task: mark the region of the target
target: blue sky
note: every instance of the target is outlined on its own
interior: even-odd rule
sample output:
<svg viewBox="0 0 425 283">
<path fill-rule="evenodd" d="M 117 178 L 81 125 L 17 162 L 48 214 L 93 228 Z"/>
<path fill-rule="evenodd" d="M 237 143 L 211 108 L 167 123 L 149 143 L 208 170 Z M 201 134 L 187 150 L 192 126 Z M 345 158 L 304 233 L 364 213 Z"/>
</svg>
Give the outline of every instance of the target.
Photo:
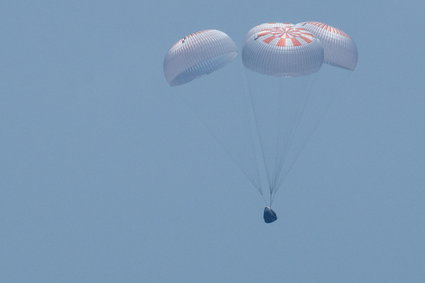
<svg viewBox="0 0 425 283">
<path fill-rule="evenodd" d="M 230 2 L 226 1 L 1 1 L 0 8 L 0 229 L 0 282 L 360 282 L 425 282 L 425 152 L 424 77 L 425 73 L 423 7 L 421 1 L 267 1 Z M 182 92 L 195 99 L 201 87 L 215 81 L 214 88 L 205 88 L 205 95 L 225 89 L 242 95 L 244 90 L 240 57 L 227 68 L 177 91 L 167 85 L 162 72 L 163 58 L 169 47 L 182 36 L 198 30 L 212 28 L 226 32 L 239 44 L 252 26 L 268 21 L 300 22 L 306 20 L 317 20 L 339 27 L 353 36 L 359 48 L 359 65 L 348 80 L 343 93 L 337 95 L 323 121 L 288 177 L 285 188 L 278 192 L 274 206 L 280 217 L 272 226 L 262 223 L 263 202 L 234 164 L 177 95 Z M 212 114 L 216 109 L 204 107 Z"/>
</svg>

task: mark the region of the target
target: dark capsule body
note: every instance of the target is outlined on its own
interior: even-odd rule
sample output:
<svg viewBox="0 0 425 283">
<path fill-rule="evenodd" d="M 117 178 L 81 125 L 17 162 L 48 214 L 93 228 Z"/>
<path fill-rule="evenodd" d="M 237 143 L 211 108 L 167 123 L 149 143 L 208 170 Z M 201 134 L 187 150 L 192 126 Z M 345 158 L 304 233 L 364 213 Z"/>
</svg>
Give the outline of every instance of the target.
<svg viewBox="0 0 425 283">
<path fill-rule="evenodd" d="M 269 207 L 265 207 L 263 216 L 265 223 L 271 223 L 277 220 L 277 216 L 275 212 Z"/>
</svg>

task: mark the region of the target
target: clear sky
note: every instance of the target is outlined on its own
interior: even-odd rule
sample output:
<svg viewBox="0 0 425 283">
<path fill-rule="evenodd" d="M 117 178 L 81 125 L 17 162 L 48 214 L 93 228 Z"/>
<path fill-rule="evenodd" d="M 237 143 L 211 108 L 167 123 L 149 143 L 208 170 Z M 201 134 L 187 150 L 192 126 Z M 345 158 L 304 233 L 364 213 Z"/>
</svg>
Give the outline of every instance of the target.
<svg viewBox="0 0 425 283">
<path fill-rule="evenodd" d="M 0 5 L 0 282 L 279 282 L 425 282 L 425 86 L 425 30 L 422 1 L 381 0 L 371 1 L 188 1 L 79 1 L 43 0 L 37 1 L 5 0 Z M 204 78 L 190 86 L 170 88 L 163 77 L 162 64 L 167 49 L 182 36 L 198 30 L 214 28 L 226 32 L 239 44 L 252 26 L 269 21 L 299 22 L 316 19 L 341 28 L 355 38 L 359 51 L 359 65 L 333 102 L 320 127 L 300 157 L 274 204 L 280 220 L 270 226 L 262 222 L 263 201 L 209 133 L 177 96 L 183 92 L 194 98 L 210 78 Z M 224 90 L 242 95 L 244 90 L 242 65 L 239 57 L 234 63 L 211 77 L 215 87 L 205 88 L 205 95 Z M 217 108 L 205 106 L 212 116 Z M 228 141 L 236 143 L 236 138 L 228 137 Z M 216 118 L 217 124 L 227 122 Z"/>
</svg>

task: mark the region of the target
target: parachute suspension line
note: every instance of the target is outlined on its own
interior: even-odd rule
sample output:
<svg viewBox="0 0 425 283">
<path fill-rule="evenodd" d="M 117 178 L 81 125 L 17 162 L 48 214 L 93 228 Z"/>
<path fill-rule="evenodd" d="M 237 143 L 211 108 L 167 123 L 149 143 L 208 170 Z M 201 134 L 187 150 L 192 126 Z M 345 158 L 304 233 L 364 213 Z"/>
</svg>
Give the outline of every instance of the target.
<svg viewBox="0 0 425 283">
<path fill-rule="evenodd" d="M 242 169 L 242 168 L 234 158 L 231 154 L 227 148 L 214 133 L 212 130 L 201 118 L 198 112 L 194 110 L 190 111 L 187 112 L 192 112 L 192 116 L 193 114 L 198 122 L 199 121 L 201 124 L 215 141 L 222 149 L 234 164 L 246 178 L 251 184 L 260 194 L 264 201 L 266 202 L 263 192 L 260 185 L 256 179 L 250 178 L 249 174 Z M 181 97 L 181 101 L 182 100 L 184 105 L 187 109 L 191 109 L 187 100 L 182 96 Z M 259 176 L 256 177 L 259 178 Z"/>
<path fill-rule="evenodd" d="M 275 178 L 273 182 L 273 199 L 280 186 L 281 180 L 286 178 L 286 175 L 283 175 L 282 172 L 291 148 L 293 143 L 294 138 L 301 123 L 306 108 L 311 97 L 312 89 L 315 79 L 314 80 L 310 80 L 310 82 L 302 94 L 306 94 L 302 97 L 303 101 L 300 100 L 301 106 L 296 109 L 295 118 L 293 122 L 294 123 L 289 132 L 289 134 L 282 152 L 282 156 L 278 167 L 276 173 Z"/>
<path fill-rule="evenodd" d="M 278 88 L 276 93 L 276 102 L 275 100 L 276 108 L 275 114 L 276 116 L 276 135 L 275 139 L 276 143 L 275 144 L 274 165 L 274 169 L 273 180 L 276 176 L 279 163 L 279 156 L 280 158 L 279 150 L 281 146 L 281 141 L 282 119 L 281 115 L 282 109 L 282 105 L 283 89 L 282 78 L 278 78 Z M 274 190 L 274 184 L 272 184 L 272 190 Z"/>
<path fill-rule="evenodd" d="M 270 205 L 270 209 L 272 207 L 273 199 L 273 192 L 271 189 L 269 192 L 269 197 L 270 201 L 269 199 Z"/>
<path fill-rule="evenodd" d="M 305 110 L 309 102 L 312 91 L 313 82 L 311 81 L 309 85 L 307 87 L 304 92 L 305 96 L 301 102 L 301 107 L 298 108 L 297 111 L 295 118 L 294 125 L 292 128 L 285 146 L 284 157 L 283 155 L 282 161 L 276 175 L 276 179 L 274 180 L 274 184 L 275 188 L 274 193 L 275 194 L 279 188 L 280 181 L 282 177 L 286 179 L 286 175 L 282 175 L 283 168 L 287 160 L 286 160 L 293 143 L 294 138 L 296 134 L 301 122 L 304 115 Z"/>
<path fill-rule="evenodd" d="M 275 165 L 273 177 L 275 180 L 277 173 L 278 175 L 278 170 L 280 158 L 282 154 L 280 153 L 282 134 L 282 120 L 283 120 L 281 116 L 282 115 L 283 99 L 284 95 L 283 90 L 283 79 L 279 77 L 278 91 L 276 95 L 276 107 L 277 105 L 276 114 L 276 138 Z M 274 190 L 275 189 L 274 185 L 274 181 L 272 184 L 272 189 Z M 289 101 L 284 101 L 289 105 L 290 105 Z"/>
<path fill-rule="evenodd" d="M 279 81 L 278 86 L 278 90 L 276 93 L 276 102 L 275 100 L 276 106 L 276 126 L 275 149 L 276 147 L 274 162 L 274 169 L 273 180 L 275 179 L 278 172 L 279 161 L 279 157 L 281 157 L 280 151 L 281 143 L 282 128 L 281 115 L 282 109 L 283 86 L 282 82 L 283 80 L 282 78 L 278 78 Z M 270 196 L 270 207 L 272 206 L 273 200 L 273 192 L 275 189 L 274 181 L 271 185 Z"/>
<path fill-rule="evenodd" d="M 255 120 L 254 124 L 254 129 L 251 128 L 250 134 L 251 138 L 251 144 L 255 162 L 254 166 L 256 170 L 258 181 L 260 182 L 258 191 L 259 191 L 267 206 L 267 202 L 262 189 L 261 190 L 262 184 L 262 180 L 259 166 L 259 162 L 257 154 L 256 141 L 255 143 L 256 140 L 258 144 L 259 133 L 258 131 L 256 119 L 251 100 L 250 99 L 251 108 L 251 112 L 250 110 L 251 117 Z M 250 90 L 249 81 L 247 78 L 247 74 L 245 69 L 245 77 L 247 81 L 248 87 L 248 93 Z M 263 160 L 264 162 L 264 157 Z"/>
<path fill-rule="evenodd" d="M 311 140 L 314 134 L 320 126 L 321 125 L 331 106 L 334 103 L 336 95 L 336 92 L 333 92 L 330 97 L 324 108 L 324 110 L 322 114 L 321 112 L 318 118 L 317 116 L 316 122 L 313 127 L 304 143 L 302 144 L 300 149 L 296 152 L 296 154 L 294 158 L 288 167 L 283 174 L 283 176 L 286 176 L 293 168 L 300 155 Z M 277 187 L 279 188 L 283 183 L 285 179 L 286 178 L 283 178 L 278 182 Z M 348 78 L 352 77 L 351 76 L 351 72 L 349 72 Z M 340 85 L 337 89 L 341 89 Z M 341 79 L 339 82 L 341 83 Z"/>
<path fill-rule="evenodd" d="M 248 88 L 249 101 L 251 108 L 251 112 L 254 123 L 255 132 L 257 137 L 257 141 L 259 145 L 261 152 L 261 157 L 264 169 L 266 172 L 266 177 L 267 185 L 271 194 L 272 191 L 271 182 L 271 179 L 269 171 L 266 164 L 264 144 L 260 133 L 258 119 L 257 120 L 258 115 L 256 112 L 254 105 L 254 99 L 252 91 L 252 87 L 250 83 L 250 81 L 248 77 L 248 72 L 245 68 L 245 77 L 247 82 Z"/>
<path fill-rule="evenodd" d="M 287 169 L 282 172 L 284 177 L 280 179 L 278 183 L 277 184 L 278 189 L 283 182 L 284 182 L 285 178 L 293 168 L 296 162 L 303 151 L 307 145 L 311 140 L 312 137 L 317 130 L 321 124 L 323 120 L 323 118 L 328 112 L 330 108 L 330 106 L 336 95 L 332 95 L 331 100 L 327 104 L 323 114 L 320 115 L 317 119 L 312 131 L 309 134 L 306 141 L 302 144 L 300 149 L 294 154 L 296 154 L 294 158 L 291 162 Z"/>
<path fill-rule="evenodd" d="M 286 139 L 283 145 L 279 147 L 276 155 L 280 162 L 279 162 L 274 175 L 275 177 L 273 181 L 273 190 L 275 191 L 277 190 L 276 185 L 280 173 L 285 164 L 286 159 L 289 152 L 292 144 L 292 140 L 293 140 L 301 119 L 301 114 L 305 105 L 301 104 L 301 106 L 295 107 L 295 112 L 289 116 L 294 117 L 294 119 L 289 122 L 291 124 L 288 129 L 286 135 Z M 291 96 L 294 101 L 295 100 L 294 96 L 289 93 L 288 96 L 289 101 Z M 279 136 L 283 135 L 279 131 Z M 290 103 L 288 104 L 292 105 L 295 103 Z"/>
</svg>

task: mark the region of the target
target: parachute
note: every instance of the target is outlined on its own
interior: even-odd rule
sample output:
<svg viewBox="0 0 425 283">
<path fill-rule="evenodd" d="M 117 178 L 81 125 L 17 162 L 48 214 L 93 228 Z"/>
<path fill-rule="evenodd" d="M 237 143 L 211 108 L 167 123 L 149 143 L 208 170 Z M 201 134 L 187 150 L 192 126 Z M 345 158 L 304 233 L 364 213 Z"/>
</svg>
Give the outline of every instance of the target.
<svg viewBox="0 0 425 283">
<path fill-rule="evenodd" d="M 235 162 L 259 192 L 266 204 L 263 215 L 264 221 L 269 224 L 277 220 L 277 215 L 271 208 L 276 193 L 283 183 L 325 112 L 329 103 L 325 102 L 325 93 L 315 90 L 313 86 L 318 77 L 318 73 L 324 64 L 334 66 L 353 71 L 357 64 L 358 57 L 356 44 L 350 36 L 341 30 L 319 22 L 308 21 L 297 24 L 285 23 L 265 23 L 251 28 L 246 35 L 242 49 L 242 62 L 244 66 L 251 114 L 257 139 L 253 148 L 253 152 L 260 179 L 243 169 L 241 165 L 246 162 Z M 215 72 L 234 60 L 238 54 L 237 46 L 228 35 L 218 30 L 206 30 L 190 34 L 181 39 L 170 48 L 164 59 L 164 77 L 172 87 L 188 83 L 197 78 Z M 222 144 L 229 156 L 229 150 Z M 220 139 L 226 140 L 227 136 Z"/>
<path fill-rule="evenodd" d="M 324 57 L 324 50 L 319 40 L 314 37 L 315 36 L 302 28 L 298 28 L 288 24 L 268 24 L 266 28 L 263 28 L 251 35 L 249 31 L 243 50 L 242 56 L 245 67 L 262 74 L 284 77 L 289 77 L 307 75 L 318 71 L 323 63 Z M 257 30 L 257 27 L 252 30 Z"/>
<path fill-rule="evenodd" d="M 261 152 L 267 179 L 266 189 L 264 189 L 264 194 L 269 194 L 268 205 L 271 206 L 275 195 L 292 166 L 291 159 L 296 159 L 291 148 L 301 121 L 306 104 L 311 93 L 311 78 L 303 79 L 319 71 L 324 61 L 324 49 L 320 41 L 311 33 L 305 29 L 288 23 L 267 23 L 252 28 L 247 34 L 242 53 L 242 62 L 246 69 L 267 76 L 263 77 L 247 74 L 247 80 L 255 85 L 261 85 L 260 89 L 250 86 L 249 96 L 252 102 Z M 279 91 L 264 91 L 274 84 L 278 84 Z"/>
<path fill-rule="evenodd" d="M 247 73 L 247 80 L 250 85 L 249 90 L 254 111 L 260 147 L 266 173 L 269 201 L 264 213 L 264 217 L 266 221 L 267 208 L 271 208 L 275 196 L 297 159 L 300 153 L 314 131 L 327 108 L 328 103 L 322 103 L 326 95 L 320 92 L 312 91 L 314 82 L 318 77 L 317 73 L 324 63 L 350 70 L 354 70 L 357 63 L 357 48 L 351 37 L 341 30 L 319 22 L 305 22 L 295 25 L 288 23 L 265 23 L 252 28 L 246 35 L 242 53 L 242 62 L 246 69 L 262 75 L 255 76 Z M 279 83 L 278 91 L 273 91 L 268 86 Z"/>
<path fill-rule="evenodd" d="M 213 72 L 223 67 L 234 59 L 238 53 L 236 45 L 230 37 L 223 32 L 216 30 L 203 30 L 188 35 L 176 42 L 169 50 L 164 60 L 164 74 L 167 81 L 171 86 L 185 84 L 199 77 Z"/>
<path fill-rule="evenodd" d="M 328 64 L 347 69 L 353 71 L 357 64 L 358 56 L 356 44 L 348 34 L 339 29 L 320 22 L 304 22 L 297 24 L 297 27 L 301 27 L 315 35 L 320 41 L 324 49 L 324 62 Z"/>
</svg>

